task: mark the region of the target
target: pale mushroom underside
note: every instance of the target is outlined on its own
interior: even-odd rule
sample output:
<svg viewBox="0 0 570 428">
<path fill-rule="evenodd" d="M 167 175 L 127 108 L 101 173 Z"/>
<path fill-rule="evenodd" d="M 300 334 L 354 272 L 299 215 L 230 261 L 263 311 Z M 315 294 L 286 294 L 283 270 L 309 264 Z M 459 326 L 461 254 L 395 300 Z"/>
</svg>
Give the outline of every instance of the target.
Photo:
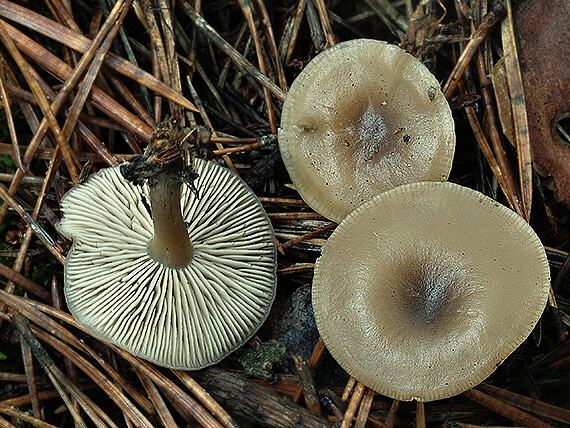
<svg viewBox="0 0 570 428">
<path fill-rule="evenodd" d="M 148 256 L 147 245 L 153 233 L 151 216 L 142 198 L 148 198 L 148 186 L 135 186 L 123 179 L 118 167 L 104 169 L 68 193 L 62 201 L 64 216 L 58 229 L 74 241 L 65 263 L 65 295 L 70 310 L 77 320 L 95 336 L 119 346 L 138 356 L 167 367 L 183 369 L 198 369 L 217 362 L 248 340 L 266 319 L 275 294 L 276 280 L 276 252 L 272 227 L 258 199 L 242 180 L 232 172 L 212 162 L 196 159 L 195 167 L 199 176 L 195 183 L 199 193 L 198 200 L 185 185 L 181 197 L 182 212 L 194 251 L 193 259 L 186 268 L 176 269 L 165 267 Z"/>
<path fill-rule="evenodd" d="M 323 254 L 316 263 L 313 290 L 313 304 L 318 327 L 328 349 L 345 370 L 366 385 L 381 393 L 400 400 L 430 401 L 456 395 L 483 381 L 530 333 L 544 309 L 549 291 L 549 267 L 544 250 L 536 234 L 523 219 L 510 210 L 478 192 L 449 183 L 425 183 L 406 185 L 384 193 L 351 213 L 339 226 L 323 247 Z"/>
</svg>

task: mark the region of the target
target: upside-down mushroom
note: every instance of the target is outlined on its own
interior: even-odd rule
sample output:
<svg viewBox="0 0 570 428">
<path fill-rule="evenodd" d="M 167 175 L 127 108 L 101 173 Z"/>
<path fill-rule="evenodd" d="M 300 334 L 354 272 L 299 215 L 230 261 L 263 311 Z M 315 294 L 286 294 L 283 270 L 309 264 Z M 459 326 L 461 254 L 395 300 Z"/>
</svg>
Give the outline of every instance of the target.
<svg viewBox="0 0 570 428">
<path fill-rule="evenodd" d="M 272 226 L 258 198 L 236 174 L 213 162 L 194 158 L 194 171 L 198 176 L 194 183 L 197 194 L 177 179 L 176 170 L 167 169 L 142 186 L 134 185 L 123 177 L 119 167 L 103 169 L 66 194 L 62 201 L 63 218 L 58 229 L 74 242 L 65 263 L 65 294 L 69 309 L 76 319 L 96 337 L 115 344 L 138 356 L 166 367 L 181 369 L 198 369 L 219 361 L 250 338 L 266 319 L 275 294 L 276 280 L 276 251 Z M 152 217 L 149 211 L 147 198 L 150 202 Z"/>
<path fill-rule="evenodd" d="M 328 349 L 347 372 L 375 391 L 399 400 L 431 401 L 456 395 L 480 383 L 527 338 L 540 317 L 549 295 L 549 268 L 545 252 L 538 237 L 527 223 L 515 213 L 479 192 L 450 183 L 424 182 L 405 185 L 383 193 L 354 211 L 344 219 L 323 247 L 323 253 L 316 263 L 313 287 L 313 304 L 318 328 Z"/>
<path fill-rule="evenodd" d="M 326 217 L 338 222 L 359 205 L 384 191 L 402 184 L 421 181 L 445 181 L 449 175 L 455 146 L 454 124 L 450 109 L 436 79 L 421 62 L 396 46 L 378 40 L 358 39 L 339 44 L 315 57 L 304 69 L 292 84 L 283 106 L 279 143 L 283 160 L 293 182 L 303 199 L 316 211 Z"/>
</svg>

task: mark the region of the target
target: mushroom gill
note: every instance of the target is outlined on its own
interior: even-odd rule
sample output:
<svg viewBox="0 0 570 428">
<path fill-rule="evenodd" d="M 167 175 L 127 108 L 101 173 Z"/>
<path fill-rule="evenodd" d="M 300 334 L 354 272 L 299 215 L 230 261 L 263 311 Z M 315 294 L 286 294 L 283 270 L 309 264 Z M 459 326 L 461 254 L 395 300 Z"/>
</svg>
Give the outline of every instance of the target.
<svg viewBox="0 0 570 428">
<path fill-rule="evenodd" d="M 257 330 L 266 318 L 274 298 L 276 286 L 276 251 L 272 226 L 260 202 L 251 189 L 233 172 L 213 162 L 195 158 L 193 164 L 198 177 L 194 182 L 199 198 L 187 185 L 174 184 L 173 192 L 179 195 L 174 203 L 182 219 L 182 232 L 191 244 L 191 256 L 182 263 L 163 262 L 151 252 L 156 249 L 148 246 L 156 232 L 146 201 L 151 192 L 148 185 L 134 185 L 123 177 L 119 167 L 106 168 L 93 175 L 84 183 L 70 190 L 62 200 L 63 217 L 57 229 L 74 241 L 65 263 L 65 294 L 69 309 L 76 319 L 96 337 L 119 346 L 133 354 L 163 366 L 186 370 L 197 369 L 216 363 L 247 341 Z"/>
</svg>

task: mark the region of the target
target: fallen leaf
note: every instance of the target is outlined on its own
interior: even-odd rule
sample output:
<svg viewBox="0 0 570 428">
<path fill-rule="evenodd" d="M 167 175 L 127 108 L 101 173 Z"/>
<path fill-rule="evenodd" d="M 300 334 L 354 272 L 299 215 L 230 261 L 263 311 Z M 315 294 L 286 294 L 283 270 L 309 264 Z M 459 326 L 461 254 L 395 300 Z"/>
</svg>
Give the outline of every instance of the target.
<svg viewBox="0 0 570 428">
<path fill-rule="evenodd" d="M 515 20 L 515 30 L 520 48 L 519 52 L 528 117 L 532 156 L 538 170 L 541 174 L 552 178 L 552 186 L 557 198 L 570 206 L 570 145 L 562 140 L 556 129 L 556 122 L 570 116 L 570 45 L 568 41 L 570 37 L 570 2 L 566 0 L 530 0 L 517 14 Z"/>
</svg>

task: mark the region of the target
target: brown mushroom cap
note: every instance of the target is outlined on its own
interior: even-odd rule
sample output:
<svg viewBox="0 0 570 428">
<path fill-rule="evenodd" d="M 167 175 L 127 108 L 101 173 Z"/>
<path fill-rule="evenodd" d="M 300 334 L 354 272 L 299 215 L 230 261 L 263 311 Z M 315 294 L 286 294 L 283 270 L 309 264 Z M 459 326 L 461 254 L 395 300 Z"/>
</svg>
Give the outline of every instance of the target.
<svg viewBox="0 0 570 428">
<path fill-rule="evenodd" d="M 405 185 L 379 195 L 347 216 L 324 245 L 322 255 L 316 263 L 313 287 L 313 304 L 318 328 L 328 349 L 349 374 L 376 391 L 399 400 L 431 401 L 456 395 L 483 381 L 512 352 L 526 339 L 539 319 L 546 303 L 549 291 L 549 266 L 541 242 L 530 226 L 515 213 L 479 192 L 450 183 L 425 182 Z"/>
<path fill-rule="evenodd" d="M 377 40 L 359 39 L 341 43 L 315 57 L 305 68 L 292 85 L 283 106 L 279 143 L 284 163 L 298 191 L 309 206 L 326 217 L 338 222 L 359 205 L 384 191 L 403 184 L 420 181 L 442 181 L 448 179 L 455 146 L 454 124 L 450 109 L 436 79 L 421 62 L 398 47 Z"/>
<path fill-rule="evenodd" d="M 275 294 L 276 282 L 276 251 L 272 226 L 259 200 L 244 182 L 231 171 L 212 162 L 194 159 L 194 167 L 199 176 L 194 183 L 199 193 L 199 199 L 184 185 L 180 204 L 193 249 L 193 256 L 188 264 L 179 268 L 168 267 L 149 256 L 148 246 L 153 234 L 153 222 L 143 199 L 148 197 L 148 186 L 136 186 L 122 178 L 119 167 L 105 168 L 66 194 L 62 201 L 63 218 L 57 228 L 74 241 L 65 263 L 65 295 L 70 310 L 74 317 L 95 336 L 119 346 L 134 354 L 163 366 L 181 369 L 198 369 L 217 362 L 247 341 L 266 319 Z"/>
</svg>

